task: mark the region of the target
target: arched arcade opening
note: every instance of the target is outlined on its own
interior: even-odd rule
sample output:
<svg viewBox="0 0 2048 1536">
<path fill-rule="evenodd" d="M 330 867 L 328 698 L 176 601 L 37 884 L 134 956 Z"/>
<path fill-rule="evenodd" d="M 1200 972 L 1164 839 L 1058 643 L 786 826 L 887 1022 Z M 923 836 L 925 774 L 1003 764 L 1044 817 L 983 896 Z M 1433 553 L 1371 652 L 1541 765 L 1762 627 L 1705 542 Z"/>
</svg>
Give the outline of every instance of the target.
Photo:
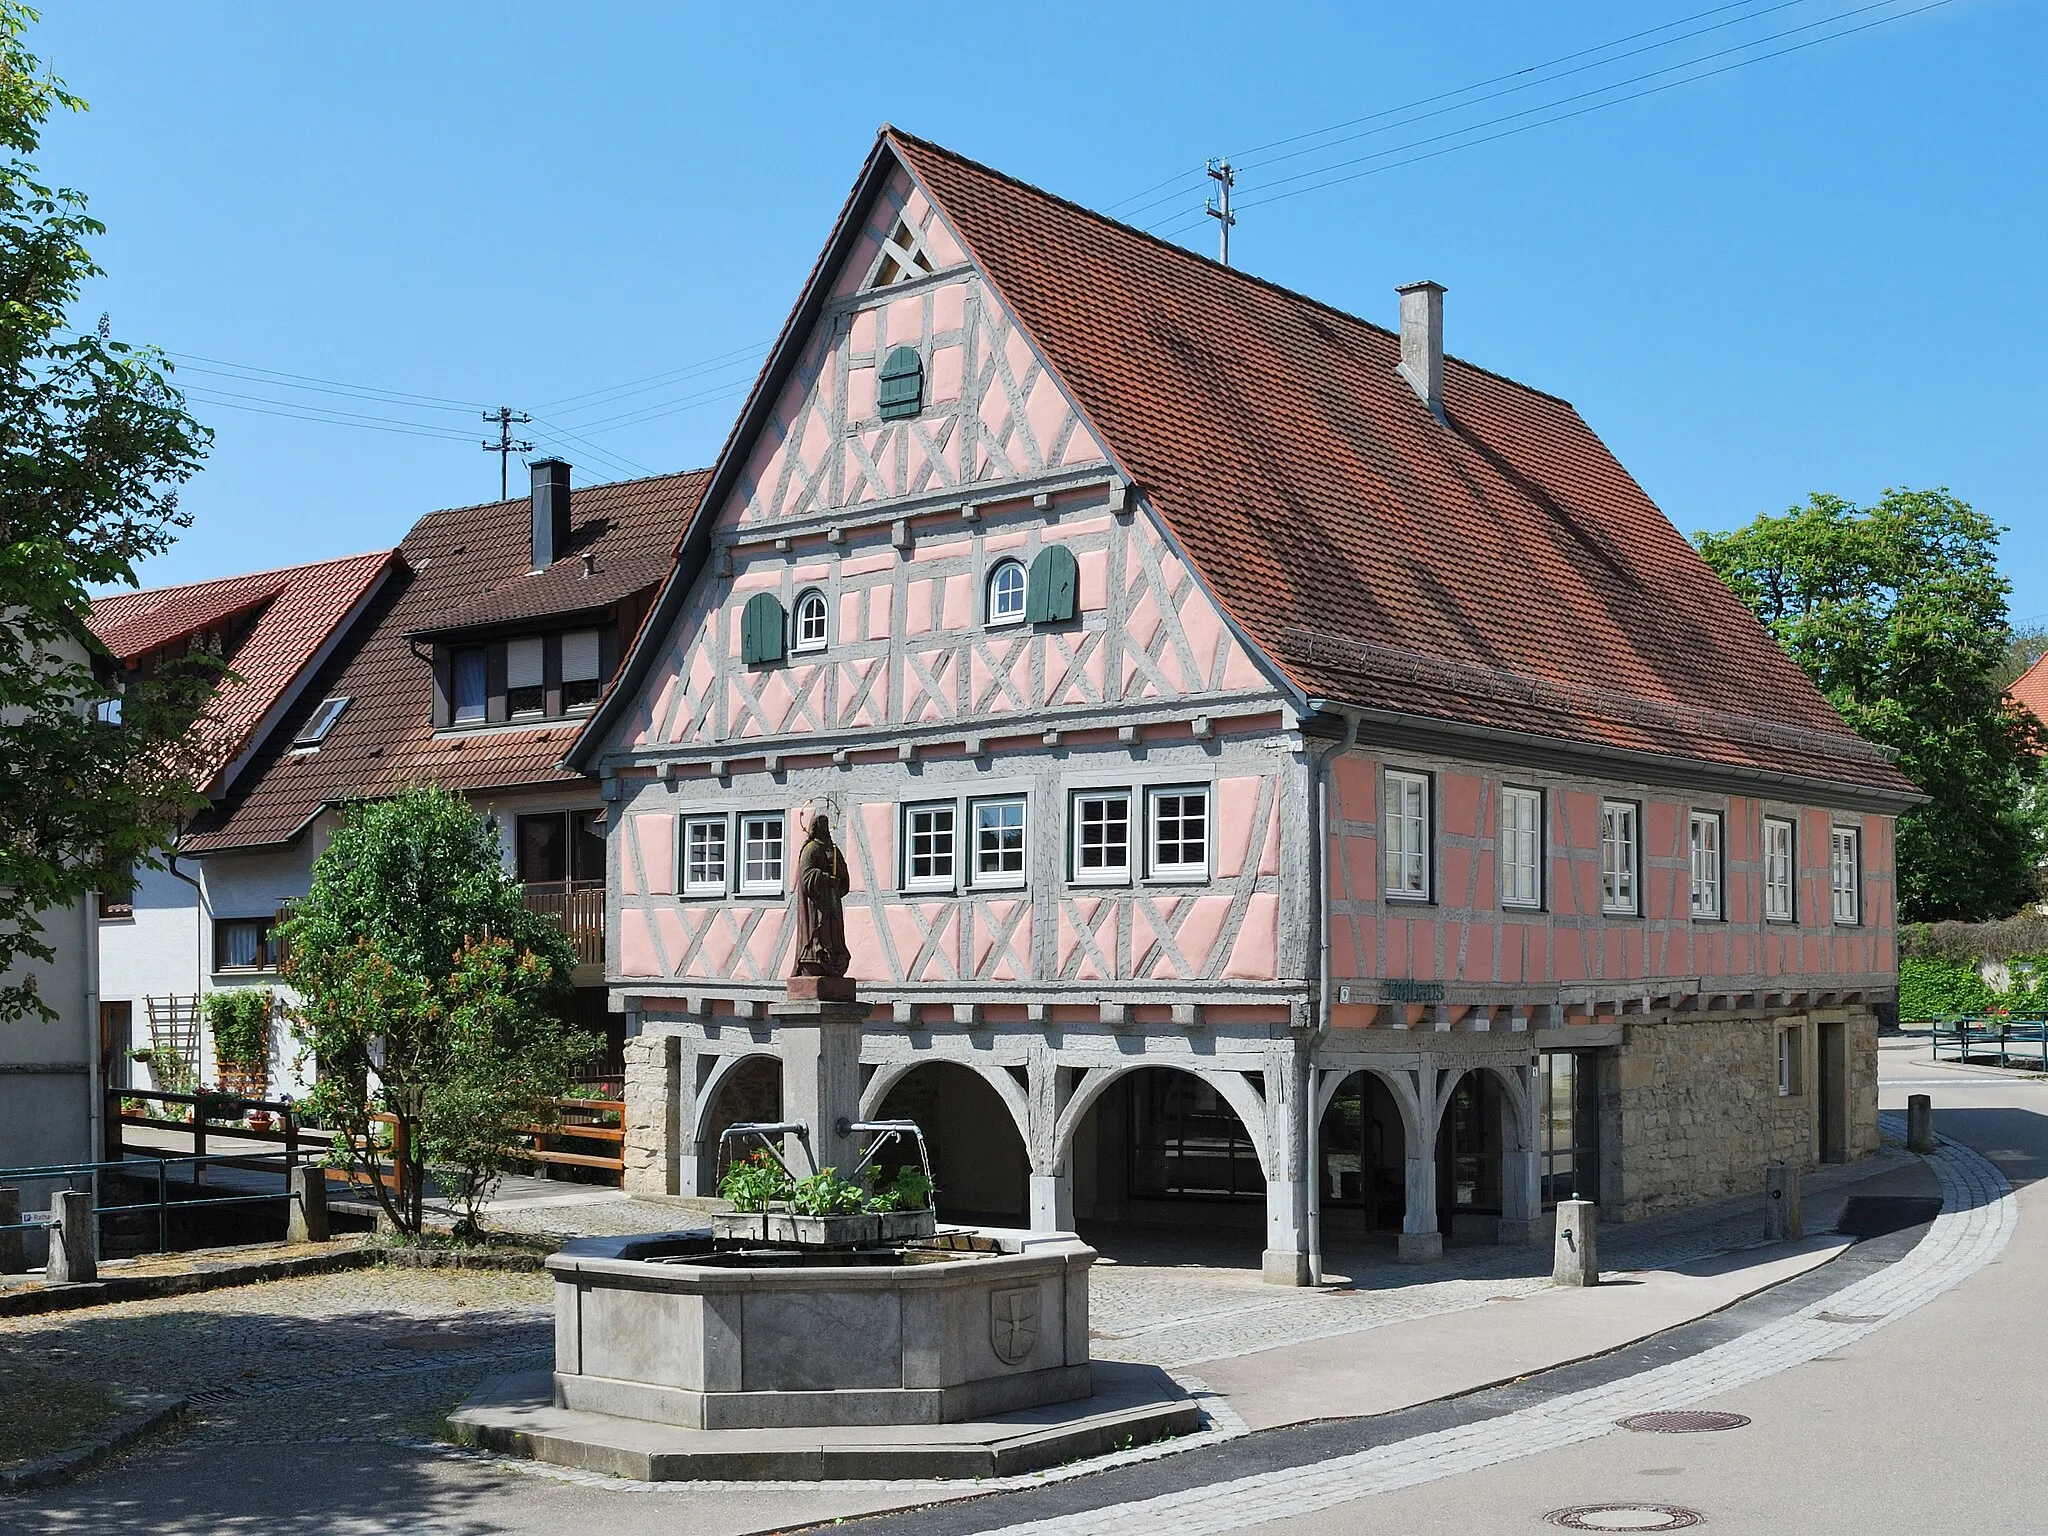
<svg viewBox="0 0 2048 1536">
<path fill-rule="evenodd" d="M 1020 1226 L 1028 1225 L 1030 1169 L 1025 1143 L 1009 1104 L 993 1085 L 974 1069 L 951 1062 L 927 1062 L 916 1066 L 886 1091 L 877 1118 L 914 1120 L 923 1132 L 931 1162 L 940 1219 L 969 1224 Z M 898 1143 L 885 1146 L 877 1156 L 885 1171 L 915 1159 L 915 1150 Z"/>
</svg>

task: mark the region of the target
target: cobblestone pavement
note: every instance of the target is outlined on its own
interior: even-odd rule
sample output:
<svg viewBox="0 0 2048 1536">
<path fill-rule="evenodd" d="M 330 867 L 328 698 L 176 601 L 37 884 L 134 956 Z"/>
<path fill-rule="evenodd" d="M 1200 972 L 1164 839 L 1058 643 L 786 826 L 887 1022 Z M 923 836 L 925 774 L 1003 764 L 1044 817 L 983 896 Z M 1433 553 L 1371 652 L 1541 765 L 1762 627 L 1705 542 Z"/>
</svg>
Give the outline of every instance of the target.
<svg viewBox="0 0 2048 1536">
<path fill-rule="evenodd" d="M 1614 1434 L 1619 1419 L 1635 1414 L 1684 1408 L 1846 1347 L 1935 1299 L 1996 1259 L 2013 1233 L 2018 1214 L 2011 1184 L 1992 1162 L 1958 1143 L 1949 1143 L 1928 1160 L 1941 1182 L 1944 1208 L 1920 1243 L 1900 1261 L 1753 1332 L 1680 1361 L 1494 1418 L 1400 1441 L 1306 1467 L 1251 1475 L 1123 1504 L 1000 1528 L 1004 1536 L 1218 1536 Z"/>
</svg>

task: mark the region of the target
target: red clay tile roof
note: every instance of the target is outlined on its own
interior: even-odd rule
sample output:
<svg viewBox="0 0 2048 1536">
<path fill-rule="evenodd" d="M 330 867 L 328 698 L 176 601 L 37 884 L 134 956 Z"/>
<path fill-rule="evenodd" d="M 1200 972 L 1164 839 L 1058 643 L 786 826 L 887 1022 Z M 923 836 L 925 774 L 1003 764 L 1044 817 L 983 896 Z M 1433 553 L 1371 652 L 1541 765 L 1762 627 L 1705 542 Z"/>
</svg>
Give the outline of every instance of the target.
<svg viewBox="0 0 2048 1536">
<path fill-rule="evenodd" d="M 1307 697 L 1906 794 L 1911 783 L 1846 725 L 1743 605 L 1722 584 L 1567 402 L 1448 358 L 1441 424 L 1398 373 L 1398 334 L 1145 235 L 893 129 L 884 138 L 918 179 L 1235 620 Z"/>
<path fill-rule="evenodd" d="M 2030 667 L 2008 688 L 2006 697 L 2031 711 L 2039 720 L 2048 721 L 2048 656 L 2044 656 Z"/>
<path fill-rule="evenodd" d="M 479 614 L 492 599 L 489 622 L 573 612 L 592 606 L 581 572 L 583 551 L 591 551 L 611 602 L 635 589 L 617 590 L 607 573 L 646 572 L 645 587 L 656 582 L 703 492 L 708 470 L 575 489 L 572 504 L 574 532 L 566 555 L 543 573 L 527 575 L 531 507 L 527 498 L 433 513 L 419 520 L 398 549 L 405 566 L 383 589 L 322 673 L 219 810 L 198 821 L 182 842 L 183 851 L 198 853 L 279 843 L 295 837 L 325 805 L 426 780 L 464 791 L 577 781 L 557 767 L 580 722 L 558 720 L 538 727 L 436 733 L 432 724 L 433 678 L 426 656 L 407 637 L 443 628 L 452 613 Z M 353 700 L 315 752 L 291 752 L 290 737 L 321 699 L 335 694 Z M 529 594 L 548 594 L 542 604 L 527 600 Z"/>
<path fill-rule="evenodd" d="M 206 582 L 116 594 L 95 601 L 89 622 L 100 641 L 120 661 L 131 664 L 164 647 L 253 614 L 254 623 L 226 659 L 236 678 L 216 691 L 206 728 L 213 742 L 211 791 L 221 789 L 220 776 L 246 749 L 264 721 L 314 663 L 330 639 L 393 567 L 396 554 L 389 550 Z"/>
</svg>

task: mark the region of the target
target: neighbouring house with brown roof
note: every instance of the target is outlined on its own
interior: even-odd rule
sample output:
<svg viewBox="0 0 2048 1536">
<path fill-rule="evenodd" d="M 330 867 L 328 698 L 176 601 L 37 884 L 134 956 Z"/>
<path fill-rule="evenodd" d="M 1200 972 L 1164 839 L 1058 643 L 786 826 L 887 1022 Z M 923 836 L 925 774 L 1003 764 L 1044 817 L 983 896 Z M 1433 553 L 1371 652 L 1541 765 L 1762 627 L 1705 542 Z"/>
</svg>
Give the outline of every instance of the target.
<svg viewBox="0 0 2048 1536">
<path fill-rule="evenodd" d="M 628 1020 L 629 1186 L 700 1193 L 716 1178 L 721 1127 L 776 1115 L 786 1063 L 771 1013 L 792 967 L 791 864 L 813 816 L 827 814 L 850 876 L 845 938 L 868 1014 L 859 1045 L 864 1113 L 917 1118 L 935 1150 L 942 1211 L 1057 1229 L 1087 1219 L 1240 1226 L 1274 1281 L 1304 1280 L 1325 1242 L 1382 1240 L 1421 1260 L 1449 1241 L 1530 1242 L 1559 1198 L 1583 1195 L 1621 1219 L 1762 1187 L 1767 1164 L 1853 1160 L 1877 1149 L 1875 1008 L 1894 992 L 1893 823 L 1916 789 L 1841 720 L 1564 401 L 1445 354 L 1442 287 L 1406 285 L 1390 330 L 1147 236 L 905 134 L 884 130 L 735 428 L 636 647 L 569 759 L 604 782 L 611 814 L 608 981 Z"/>
<path fill-rule="evenodd" d="M 687 473 L 574 490 L 566 462 L 535 461 L 530 497 L 433 513 L 419 520 L 395 552 L 106 600 L 93 616 L 101 635 L 138 653 L 215 632 L 239 681 L 215 705 L 222 769 L 208 788 L 210 803 L 180 835 L 172 870 L 144 875 L 130 912 L 109 911 L 102 921 L 103 993 L 112 1005 L 128 1004 L 141 1037 L 147 997 L 276 984 L 275 922 L 309 888 L 311 867 L 346 802 L 426 782 L 457 789 L 500 820 L 507 861 L 527 885 L 529 902 L 561 920 L 579 951 L 574 1020 L 617 1037 L 602 988 L 602 803 L 593 781 L 558 767 L 565 749 L 601 694 L 665 572 L 706 477 Z M 289 1041 L 273 1041 L 271 1088 L 287 1092 L 302 1081 Z M 202 1040 L 197 1065 L 210 1082 L 216 1065 Z"/>
</svg>

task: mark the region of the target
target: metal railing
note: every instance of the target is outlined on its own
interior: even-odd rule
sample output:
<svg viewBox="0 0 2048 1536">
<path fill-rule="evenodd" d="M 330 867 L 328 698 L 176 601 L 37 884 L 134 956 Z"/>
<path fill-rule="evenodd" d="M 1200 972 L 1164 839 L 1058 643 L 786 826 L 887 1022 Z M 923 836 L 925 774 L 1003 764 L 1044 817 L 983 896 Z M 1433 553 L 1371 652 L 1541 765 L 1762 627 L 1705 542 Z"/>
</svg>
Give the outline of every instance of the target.
<svg viewBox="0 0 2048 1536">
<path fill-rule="evenodd" d="M 0 1187 L 40 1183 L 61 1183 L 70 1188 L 80 1179 L 90 1180 L 93 1197 L 91 1213 L 95 1218 L 155 1212 L 156 1252 L 168 1253 L 171 1214 L 207 1208 L 294 1200 L 289 1184 L 296 1154 L 232 1152 L 191 1156 L 131 1157 L 118 1160 L 0 1169 Z M 226 1164 L 240 1168 L 275 1163 L 287 1186 L 276 1192 L 199 1197 L 204 1165 Z M 153 1168 L 154 1200 L 103 1203 L 103 1183 L 111 1178 L 150 1180 Z M 0 1232 L 46 1230 L 58 1224 L 48 1211 L 0 1226 Z M 191 1198 L 172 1198 L 171 1170 L 189 1167 L 193 1173 Z"/>
</svg>

